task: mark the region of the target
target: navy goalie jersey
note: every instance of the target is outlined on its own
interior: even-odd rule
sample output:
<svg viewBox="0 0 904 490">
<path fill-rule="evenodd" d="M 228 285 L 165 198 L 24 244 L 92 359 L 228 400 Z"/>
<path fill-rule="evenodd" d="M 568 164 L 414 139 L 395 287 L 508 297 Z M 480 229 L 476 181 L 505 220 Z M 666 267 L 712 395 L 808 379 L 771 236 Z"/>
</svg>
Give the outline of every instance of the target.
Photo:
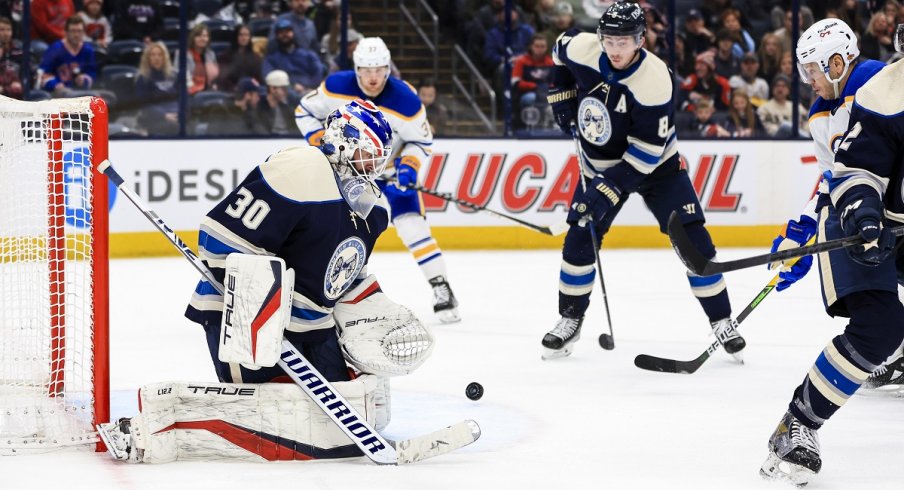
<svg viewBox="0 0 904 490">
<path fill-rule="evenodd" d="M 366 276 L 366 263 L 378 237 L 388 227 L 389 213 L 385 199 L 379 199 L 366 220 L 355 214 L 342 196 L 332 166 L 317 147 L 290 147 L 270 156 L 266 162 L 257 167 L 222 201 L 211 210 L 201 224 L 199 238 L 199 255 L 211 270 L 217 280 L 222 282 L 226 257 L 230 252 L 281 257 L 296 272 L 289 331 L 302 332 L 333 327 L 332 309 L 336 302 L 358 277 Z M 186 312 L 186 318 L 205 326 L 219 326 L 224 298 L 205 279 L 197 285 Z"/>
<path fill-rule="evenodd" d="M 595 34 L 568 31 L 559 37 L 553 49 L 553 59 L 556 66 L 556 84 L 566 88 L 573 86 L 577 89 L 578 109 L 576 120 L 583 156 L 581 160 L 585 175 L 590 176 L 616 166 L 623 162 L 636 172 L 624 168 L 620 171 L 635 174 L 637 181 L 671 159 L 678 159 L 676 135 L 673 121 L 672 80 L 667 66 L 658 58 L 644 49 L 639 51 L 639 60 L 625 70 L 613 70 Z"/>
</svg>

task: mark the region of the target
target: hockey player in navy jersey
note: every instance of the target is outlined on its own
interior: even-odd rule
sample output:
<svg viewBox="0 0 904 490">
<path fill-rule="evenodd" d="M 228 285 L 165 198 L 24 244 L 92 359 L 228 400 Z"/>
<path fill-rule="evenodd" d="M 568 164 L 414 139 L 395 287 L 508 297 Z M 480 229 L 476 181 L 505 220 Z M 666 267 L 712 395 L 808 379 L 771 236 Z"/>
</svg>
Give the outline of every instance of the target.
<svg viewBox="0 0 904 490">
<path fill-rule="evenodd" d="M 389 422 L 388 377 L 407 374 L 425 361 L 432 348 L 432 336 L 408 309 L 389 300 L 366 267 L 377 238 L 389 224 L 389 209 L 373 180 L 383 172 L 391 152 L 392 128 L 377 107 L 368 101 L 354 100 L 330 114 L 319 147 L 292 146 L 275 153 L 250 172 L 239 185 L 207 214 L 200 227 L 198 255 L 210 270 L 216 287 L 205 278 L 198 283 L 185 315 L 204 328 L 219 383 L 160 383 L 141 387 L 139 415 L 98 427 L 114 459 L 159 464 L 180 459 L 238 459 L 255 461 L 329 459 L 362 456 L 362 451 L 278 365 L 284 340 L 291 343 L 323 377 L 305 369 L 302 378 L 323 403 L 334 403 L 338 391 L 369 425 L 358 430 L 381 429 Z"/>
<path fill-rule="evenodd" d="M 799 222 L 792 221 L 785 237 L 799 244 L 815 233 L 819 242 L 859 235 L 868 243 L 818 255 L 825 308 L 830 315 L 851 318 L 843 333 L 831 339 L 792 396 L 789 407 L 768 442 L 769 454 L 759 473 L 767 479 L 784 480 L 799 486 L 807 484 L 822 467 L 818 431 L 899 346 L 904 338 L 904 309 L 897 295 L 901 256 L 895 257 L 895 240 L 886 227 L 904 221 L 904 202 L 902 198 L 902 174 L 904 170 L 904 94 L 901 89 L 904 67 L 900 62 L 887 66 L 871 61 L 858 61 L 857 39 L 849 27 L 837 19 L 826 19 L 811 26 L 803 35 L 796 49 L 801 73 L 819 96 L 811 113 L 811 125 L 821 166 L 824 158 L 832 159 L 815 202 L 816 218 L 803 216 Z M 896 36 L 896 48 L 901 51 L 901 36 Z M 846 132 L 840 133 L 841 123 L 846 124 Z"/>
<path fill-rule="evenodd" d="M 271 156 L 247 176 L 238 187 L 209 212 L 200 227 L 199 254 L 218 279 L 223 275 L 223 261 L 227 254 L 236 253 L 279 256 L 286 261 L 286 267 L 296 270 L 291 321 L 286 337 L 291 341 L 299 340 L 307 357 L 331 381 L 348 381 L 348 371 L 336 342 L 332 309 L 340 295 L 355 281 L 366 275 L 365 265 L 378 237 L 388 226 L 388 211 L 385 201 L 377 198 L 367 184 L 360 188 L 345 188 L 347 183 L 372 182 L 384 169 L 389 155 L 392 132 L 380 111 L 368 102 L 354 101 L 328 118 L 335 128 L 328 127 L 319 147 L 290 147 Z M 200 280 L 186 311 L 187 318 L 205 327 L 219 377 L 222 382 L 266 382 L 282 374 L 280 369 L 248 370 L 216 361 L 223 297 L 205 280 Z M 364 123 L 360 139 L 344 135 L 345 127 L 355 128 L 363 123 L 341 124 L 345 116 Z M 368 152 L 367 158 L 352 154 Z M 353 250 L 355 254 L 343 253 L 345 248 Z"/>
<path fill-rule="evenodd" d="M 859 58 L 859 49 L 853 32 L 847 24 L 837 19 L 825 19 L 814 24 L 802 36 L 798 46 L 799 66 L 802 79 L 811 84 L 818 96 L 811 107 L 809 121 L 811 134 L 814 140 L 820 175 L 832 168 L 835 151 L 848 126 L 854 93 L 885 65 L 878 61 Z M 817 192 L 806 205 L 798 220 L 789 220 L 783 231 L 773 242 L 772 252 L 800 246 L 816 234 L 818 219 L 816 209 L 820 202 L 828 203 L 828 183 L 822 180 Z M 904 360 L 900 348 L 862 385 L 864 390 L 904 390 Z M 771 264 L 770 268 L 782 267 L 776 290 L 783 291 L 805 276 L 812 266 L 813 256 L 805 256 L 789 268 L 780 263 Z M 831 314 L 832 304 L 840 300 L 847 288 L 846 281 L 857 282 L 855 277 L 842 277 L 822 282 L 824 298 Z M 838 255 L 840 261 L 845 255 Z"/>
<path fill-rule="evenodd" d="M 355 69 L 333 73 L 314 91 L 302 98 L 296 110 L 296 122 L 302 134 L 309 143 L 316 146 L 323 131 L 323 124 L 327 115 L 351 99 L 358 98 L 372 101 L 384 112 L 393 130 L 394 163 L 377 182 L 389 201 L 392 222 L 399 237 L 414 257 L 434 292 L 434 311 L 442 322 L 459 322 L 458 302 L 450 287 L 444 258 L 427 222 L 419 192 L 408 187 L 417 183 L 420 167 L 430 158 L 433 137 L 426 115 L 426 111 L 413 87 L 400 79 L 390 76 L 391 62 L 390 52 L 381 38 L 366 38 L 359 41 L 353 55 Z"/>
<path fill-rule="evenodd" d="M 709 258 L 716 255 L 700 204 L 685 170 L 680 167 L 673 117 L 672 78 L 667 66 L 656 56 L 642 48 L 646 26 L 643 9 L 635 3 L 618 2 L 609 7 L 600 19 L 597 34 L 568 31 L 559 37 L 553 50 L 553 84 L 548 97 L 558 124 L 568 135 L 576 125 L 580 149 L 580 164 L 586 188 L 576 187 L 568 217 L 571 226 L 564 241 L 559 286 L 559 321 L 542 339 L 545 359 L 570 355 L 579 334 L 595 279 L 595 257 L 598 252 L 593 245 L 589 226 L 594 226 L 599 237 L 603 237 L 631 193 L 638 193 L 659 222 L 660 229 L 664 234 L 670 213 L 677 211 L 689 234 Z M 721 275 L 701 277 L 688 273 L 689 284 L 726 351 L 739 359 L 746 342 L 736 331 L 725 283 Z"/>
</svg>

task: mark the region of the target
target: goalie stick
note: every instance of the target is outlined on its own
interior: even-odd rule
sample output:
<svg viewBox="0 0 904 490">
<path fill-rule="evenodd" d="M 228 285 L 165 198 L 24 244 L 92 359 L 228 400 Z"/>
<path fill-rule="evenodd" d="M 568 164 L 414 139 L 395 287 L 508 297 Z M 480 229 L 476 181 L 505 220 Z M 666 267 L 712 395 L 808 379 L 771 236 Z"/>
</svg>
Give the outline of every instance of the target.
<svg viewBox="0 0 904 490">
<path fill-rule="evenodd" d="M 699 252 L 685 231 L 677 212 L 672 211 L 668 224 L 668 232 L 671 243 L 679 257 L 688 269 L 697 275 L 705 276 L 734 271 L 766 264 L 834 250 L 864 243 L 863 237 L 858 236 L 851 236 L 766 254 L 739 259 L 720 262 L 708 259 Z M 904 235 L 904 226 L 889 228 L 890 233 L 897 237 Z"/>
<path fill-rule="evenodd" d="M 635 366 L 645 370 L 670 373 L 692 374 L 703 365 L 720 346 L 721 342 L 717 337 L 704 352 L 696 358 L 690 361 L 681 361 L 642 354 L 635 357 Z M 745 308 L 738 316 L 736 320 L 739 326 L 747 317 L 775 287 L 781 278 L 778 272 L 770 281 Z M 799 258 L 788 260 L 787 267 L 794 265 Z M 807 246 L 815 242 L 815 236 L 808 241 Z"/>
<path fill-rule="evenodd" d="M 481 430 L 474 420 L 465 420 L 429 434 L 402 441 L 391 441 L 383 438 L 325 378 L 303 355 L 293 344 L 283 338 L 279 365 L 338 427 L 358 446 L 362 453 L 375 463 L 383 465 L 394 465 L 412 463 L 447 453 L 472 443 L 480 437 Z M 124 180 L 113 167 L 109 160 L 104 160 L 98 167 L 98 171 L 106 175 L 117 188 L 153 223 L 211 285 L 223 295 L 223 288 L 203 262 L 159 216 L 145 204 L 141 198 L 124 185 Z"/>
<path fill-rule="evenodd" d="M 413 184 L 406 187 L 432 196 L 467 207 L 476 211 L 483 211 L 494 215 L 498 217 L 512 221 L 532 230 L 551 236 L 558 236 L 564 233 L 568 230 L 568 224 L 564 221 L 548 226 L 540 226 L 510 215 L 495 211 L 484 206 L 480 206 L 473 203 L 455 198 L 452 194 L 432 190 L 417 184 Z"/>
</svg>

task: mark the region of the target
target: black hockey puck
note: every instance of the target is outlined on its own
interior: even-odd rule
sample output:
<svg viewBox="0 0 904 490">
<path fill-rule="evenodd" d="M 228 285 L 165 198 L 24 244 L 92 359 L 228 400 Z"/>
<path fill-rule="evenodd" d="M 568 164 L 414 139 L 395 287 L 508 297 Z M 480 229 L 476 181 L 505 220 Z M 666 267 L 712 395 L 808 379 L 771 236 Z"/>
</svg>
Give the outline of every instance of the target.
<svg viewBox="0 0 904 490">
<path fill-rule="evenodd" d="M 606 350 L 610 350 L 614 349 L 614 341 L 610 335 L 603 333 L 605 334 L 600 334 L 599 339 L 599 343 L 602 348 Z"/>
<path fill-rule="evenodd" d="M 476 382 L 472 382 L 467 385 L 466 390 L 466 395 L 470 400 L 477 401 L 482 397 L 484 393 L 484 389 L 482 385 Z"/>
</svg>

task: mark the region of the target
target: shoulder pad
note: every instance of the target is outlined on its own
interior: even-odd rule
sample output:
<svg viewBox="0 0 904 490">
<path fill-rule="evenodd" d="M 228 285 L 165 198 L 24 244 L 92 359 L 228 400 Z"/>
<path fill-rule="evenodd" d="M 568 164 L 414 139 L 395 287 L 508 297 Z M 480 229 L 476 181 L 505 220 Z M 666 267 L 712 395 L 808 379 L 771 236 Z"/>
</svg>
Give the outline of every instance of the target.
<svg viewBox="0 0 904 490">
<path fill-rule="evenodd" d="M 365 97 L 358 85 L 354 71 L 348 70 L 334 73 L 330 75 L 324 80 L 323 85 L 325 93 L 329 95 L 347 98 L 354 98 Z"/>
<path fill-rule="evenodd" d="M 341 199 L 341 195 L 337 186 L 333 170 L 327 159 L 318 147 L 302 146 L 296 146 L 284 149 L 270 156 L 266 162 L 259 167 L 262 175 L 267 184 L 277 193 L 286 199 L 298 202 L 320 202 Z"/>
<path fill-rule="evenodd" d="M 856 94 L 855 103 L 870 112 L 887 117 L 904 113 L 904 94 L 900 88 L 901 81 L 904 76 L 904 63 L 894 63 L 886 66 L 874 76 L 867 81 Z"/>
<path fill-rule="evenodd" d="M 870 79 L 886 66 L 884 63 L 873 60 L 864 60 L 856 65 L 852 71 L 848 79 L 842 92 L 842 98 L 846 98 L 853 95 Z"/>
<path fill-rule="evenodd" d="M 600 58 L 602 54 L 602 48 L 596 35 L 594 34 L 569 30 L 562 34 L 557 41 L 554 52 L 554 60 L 558 59 L 561 64 L 569 64 L 569 62 L 586 66 L 598 71 L 599 69 Z"/>
<path fill-rule="evenodd" d="M 411 119 L 418 115 L 422 108 L 422 104 L 414 88 L 409 84 L 397 78 L 391 77 L 387 81 L 386 87 L 377 99 L 379 107 L 384 110 L 406 119 Z"/>
<path fill-rule="evenodd" d="M 637 102 L 645 106 L 658 106 L 671 102 L 673 95 L 670 71 L 665 63 L 655 55 L 643 50 L 643 56 L 633 73 L 621 80 L 622 84 L 626 85 Z"/>
</svg>

